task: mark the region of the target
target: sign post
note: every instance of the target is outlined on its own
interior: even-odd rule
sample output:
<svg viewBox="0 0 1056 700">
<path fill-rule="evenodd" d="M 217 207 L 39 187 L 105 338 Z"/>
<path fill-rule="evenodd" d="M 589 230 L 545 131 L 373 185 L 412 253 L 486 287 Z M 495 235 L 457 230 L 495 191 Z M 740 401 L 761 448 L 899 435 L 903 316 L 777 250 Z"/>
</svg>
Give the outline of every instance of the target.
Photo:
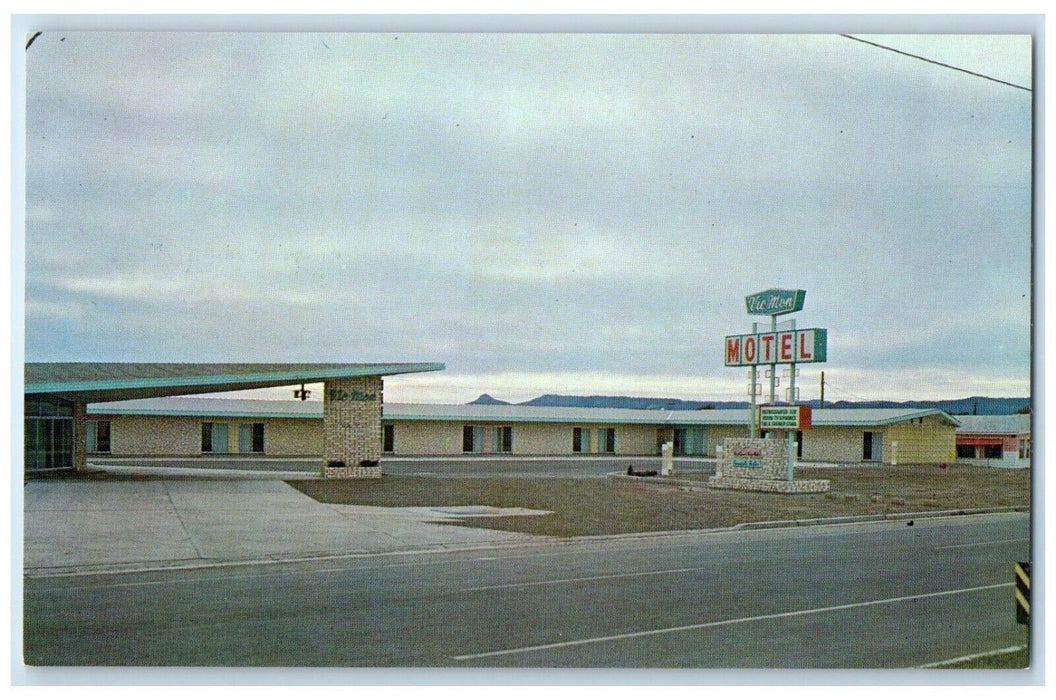
<svg viewBox="0 0 1056 700">
<path fill-rule="evenodd" d="M 758 431 L 756 423 L 757 387 L 757 366 L 753 364 L 750 368 L 750 383 L 749 387 L 750 399 L 750 410 L 749 433 L 749 437 L 758 437 Z M 752 330 L 754 335 L 758 329 L 758 323 L 752 323 Z"/>
<path fill-rule="evenodd" d="M 794 477 L 794 467 L 796 452 L 796 442 L 797 430 L 791 430 L 787 432 L 788 451 L 787 470 L 787 480 L 792 481 Z M 790 368 L 789 395 L 788 399 L 789 403 L 795 403 L 796 399 L 795 391 L 796 377 L 796 364 L 794 362 L 789 365 Z M 791 328 L 795 330 L 795 320 L 791 319 Z"/>
</svg>

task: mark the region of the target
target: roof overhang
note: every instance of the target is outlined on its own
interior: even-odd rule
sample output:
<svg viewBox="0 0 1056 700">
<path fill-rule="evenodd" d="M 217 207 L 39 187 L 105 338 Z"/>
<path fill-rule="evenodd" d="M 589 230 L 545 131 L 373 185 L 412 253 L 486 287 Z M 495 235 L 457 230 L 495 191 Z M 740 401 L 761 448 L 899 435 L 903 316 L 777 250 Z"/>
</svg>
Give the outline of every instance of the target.
<svg viewBox="0 0 1056 700">
<path fill-rule="evenodd" d="M 100 402 L 258 389 L 357 377 L 393 375 L 444 370 L 444 363 L 405 363 L 371 364 L 306 363 L 294 364 L 270 363 L 26 363 L 24 370 L 24 394 L 29 395 L 44 395 L 75 402 Z"/>
</svg>

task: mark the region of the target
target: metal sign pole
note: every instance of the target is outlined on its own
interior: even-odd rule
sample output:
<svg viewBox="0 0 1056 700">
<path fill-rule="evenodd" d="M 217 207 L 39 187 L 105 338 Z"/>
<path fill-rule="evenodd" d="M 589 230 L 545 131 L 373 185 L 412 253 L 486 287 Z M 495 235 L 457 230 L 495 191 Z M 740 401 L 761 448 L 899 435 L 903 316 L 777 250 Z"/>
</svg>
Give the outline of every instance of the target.
<svg viewBox="0 0 1056 700">
<path fill-rule="evenodd" d="M 772 352 L 775 359 L 775 363 L 770 365 L 770 378 L 769 401 L 771 405 L 776 403 L 776 360 L 777 352 L 775 346 Z M 771 331 L 773 335 L 772 343 L 776 344 L 777 338 L 777 313 L 771 316 Z"/>
<path fill-rule="evenodd" d="M 788 433 L 788 446 L 787 481 L 793 481 L 794 473 L 795 445 L 796 431 L 791 429 Z M 790 369 L 789 394 L 789 403 L 795 405 L 796 401 L 795 389 L 796 385 L 796 365 L 794 362 L 789 365 Z M 791 319 L 791 329 L 794 331 L 796 327 L 795 320 Z"/>
<path fill-rule="evenodd" d="M 750 396 L 749 437 L 754 438 L 758 437 L 757 422 L 757 400 L 756 395 L 757 373 L 757 365 L 753 364 L 750 368 Z M 752 323 L 752 330 L 753 335 L 758 332 L 758 323 Z"/>
</svg>

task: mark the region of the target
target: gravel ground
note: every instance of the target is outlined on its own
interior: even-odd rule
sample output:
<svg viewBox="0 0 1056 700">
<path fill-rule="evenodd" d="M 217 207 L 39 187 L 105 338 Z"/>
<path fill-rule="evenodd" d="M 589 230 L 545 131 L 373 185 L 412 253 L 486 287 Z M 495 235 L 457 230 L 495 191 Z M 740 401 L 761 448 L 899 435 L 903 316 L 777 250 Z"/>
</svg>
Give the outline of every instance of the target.
<svg viewBox="0 0 1056 700">
<path fill-rule="evenodd" d="M 791 495 L 707 489 L 703 482 L 707 476 L 695 475 L 701 487 L 690 488 L 662 478 L 645 480 L 611 479 L 514 478 L 504 477 L 450 479 L 391 475 L 377 481 L 347 480 L 290 481 L 291 485 L 321 502 L 385 506 L 456 506 L 481 505 L 551 511 L 550 515 L 462 519 L 462 525 L 561 537 L 724 527 L 750 522 L 947 510 L 1030 506 L 1031 471 L 956 465 L 947 467 L 906 465 L 894 467 L 878 465 L 862 467 L 800 468 L 796 478 L 831 480 L 829 493 Z M 677 480 L 690 479 L 693 475 L 676 475 Z"/>
</svg>

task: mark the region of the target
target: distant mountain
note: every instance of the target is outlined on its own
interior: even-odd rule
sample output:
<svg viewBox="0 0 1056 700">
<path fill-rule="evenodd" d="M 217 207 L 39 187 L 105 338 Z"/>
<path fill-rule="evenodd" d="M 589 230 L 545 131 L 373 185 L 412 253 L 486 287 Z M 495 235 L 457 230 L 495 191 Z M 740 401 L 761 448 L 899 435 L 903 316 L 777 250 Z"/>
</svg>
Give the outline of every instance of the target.
<svg viewBox="0 0 1056 700">
<path fill-rule="evenodd" d="M 474 400 L 468 403 L 471 405 L 509 405 L 509 402 L 503 401 L 495 398 L 486 393 L 484 393 Z"/>
<path fill-rule="evenodd" d="M 575 396 L 548 394 L 523 402 L 518 405 L 535 406 L 567 407 L 649 409 L 666 410 L 696 410 L 716 407 L 715 402 L 687 401 L 679 399 L 618 396 Z"/>
<path fill-rule="evenodd" d="M 616 396 L 583 396 L 548 394 L 514 405 L 561 407 L 647 409 L 660 410 L 687 410 L 747 408 L 749 403 L 745 401 L 695 401 L 667 398 Z M 935 408 L 953 415 L 1010 415 L 1030 405 L 1030 398 L 1010 398 L 970 397 L 964 399 L 912 401 L 901 402 L 889 401 L 846 401 L 826 402 L 824 408 Z M 483 394 L 470 404 L 511 405 L 487 394 Z M 804 402 L 818 408 L 818 400 Z"/>
<path fill-rule="evenodd" d="M 1011 415 L 1031 405 L 1030 398 L 1012 398 L 968 397 L 970 398 L 948 400 L 895 402 L 891 401 L 848 401 L 826 402 L 825 408 L 936 408 L 952 415 Z M 809 402 L 816 407 L 817 402 Z"/>
</svg>

